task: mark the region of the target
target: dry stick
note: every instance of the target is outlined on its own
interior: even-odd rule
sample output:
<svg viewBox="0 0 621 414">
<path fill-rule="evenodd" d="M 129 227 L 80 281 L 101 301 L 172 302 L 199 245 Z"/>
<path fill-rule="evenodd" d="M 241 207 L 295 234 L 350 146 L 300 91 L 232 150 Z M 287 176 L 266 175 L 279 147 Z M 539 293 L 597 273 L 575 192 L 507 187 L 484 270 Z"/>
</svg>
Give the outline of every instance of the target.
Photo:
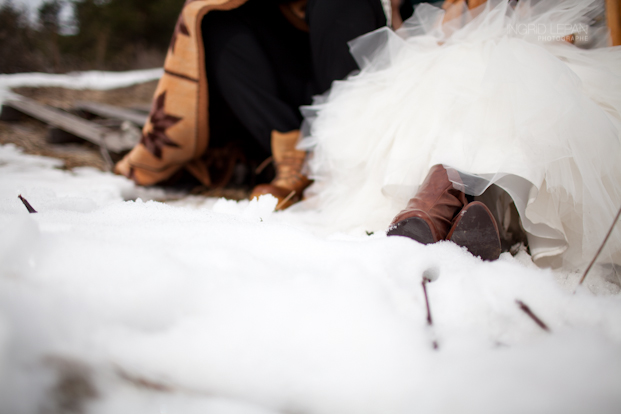
<svg viewBox="0 0 621 414">
<path fill-rule="evenodd" d="M 516 300 L 516 302 L 521 310 L 527 314 L 534 322 L 546 332 L 550 332 L 549 328 L 540 318 L 535 315 L 532 311 L 525 303 L 520 300 Z"/>
<path fill-rule="evenodd" d="M 283 206 L 296 194 L 296 191 L 294 190 L 292 191 L 291 191 L 287 197 L 276 206 L 276 210 L 280 209 Z"/>
<path fill-rule="evenodd" d="M 258 175 L 259 174 L 273 161 L 273 157 L 271 156 L 267 158 L 256 168 L 255 173 L 256 174 Z"/>
<path fill-rule="evenodd" d="M 197 389 L 193 389 L 171 383 L 166 383 L 129 373 L 119 366 L 115 366 L 115 373 L 123 380 L 128 382 L 138 388 L 163 393 L 182 393 L 191 396 L 214 398 L 223 397 L 227 397 L 224 395 L 219 395 L 209 391 Z M 250 402 L 234 396 L 234 401 L 241 403 L 250 403 Z M 291 413 L 290 411 L 278 411 L 284 414 Z M 257 406 L 257 408 L 262 408 L 261 406 Z"/>
<path fill-rule="evenodd" d="M 605 245 L 612 233 L 616 224 L 619 219 L 621 215 L 621 207 L 615 218 L 603 242 L 596 253 L 593 259 L 585 271 L 574 293 L 575 294 L 578 288 L 584 281 L 588 273 L 592 267 L 603 250 Z"/>
<path fill-rule="evenodd" d="M 427 321 L 429 326 L 433 326 L 433 322 L 430 309 L 430 305 L 427 292 L 426 284 L 431 281 L 431 280 L 426 277 L 424 277 L 422 282 L 422 286 L 424 293 L 426 303 L 427 315 Z M 433 349 L 437 349 L 439 348 L 438 344 L 436 340 L 432 341 Z"/>
<path fill-rule="evenodd" d="M 433 322 L 431 314 L 429 301 L 427 292 L 426 285 L 430 280 L 427 278 L 423 278 L 422 285 L 424 293 L 426 303 L 427 315 L 427 321 L 429 326 L 433 326 Z"/>
<path fill-rule="evenodd" d="M 144 388 L 156 391 L 163 392 L 172 392 L 177 391 L 175 388 L 169 385 L 157 382 L 156 381 L 133 375 L 117 367 L 116 373 L 123 379 L 131 383 L 140 388 Z"/>
<path fill-rule="evenodd" d="M 30 204 L 27 200 L 20 195 L 18 195 L 18 197 L 22 202 L 25 206 L 30 214 L 37 213 L 37 212 Z"/>
</svg>

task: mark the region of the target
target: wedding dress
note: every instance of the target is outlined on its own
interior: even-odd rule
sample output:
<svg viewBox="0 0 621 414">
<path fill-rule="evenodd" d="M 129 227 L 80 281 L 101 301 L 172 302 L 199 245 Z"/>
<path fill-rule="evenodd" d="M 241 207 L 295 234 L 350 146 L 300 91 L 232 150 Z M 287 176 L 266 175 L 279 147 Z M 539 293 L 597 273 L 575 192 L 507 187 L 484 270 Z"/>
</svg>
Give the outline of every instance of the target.
<svg viewBox="0 0 621 414">
<path fill-rule="evenodd" d="M 402 209 L 424 179 L 431 165 L 442 164 L 449 168 L 452 181 L 470 195 L 481 194 L 493 183 L 511 195 L 527 235 L 533 260 L 538 264 L 580 268 L 590 261 L 601 244 L 621 204 L 621 47 L 597 47 L 585 50 L 564 40 L 565 36 L 574 34 L 576 42 L 591 43 L 602 40 L 593 29 L 593 19 L 602 8 L 602 0 L 553 0 L 512 2 L 491 0 L 483 6 L 443 24 L 444 10 L 423 3 L 398 32 L 383 28 L 352 41 L 351 50 L 362 70 L 343 81 L 334 83 L 331 90 L 304 110 L 308 122 L 301 147 L 312 151 L 308 172 L 315 181 L 298 209 L 316 208 L 324 219 L 344 230 L 385 231 L 392 218 Z M 621 224 L 616 226 L 601 260 L 621 263 Z"/>
</svg>

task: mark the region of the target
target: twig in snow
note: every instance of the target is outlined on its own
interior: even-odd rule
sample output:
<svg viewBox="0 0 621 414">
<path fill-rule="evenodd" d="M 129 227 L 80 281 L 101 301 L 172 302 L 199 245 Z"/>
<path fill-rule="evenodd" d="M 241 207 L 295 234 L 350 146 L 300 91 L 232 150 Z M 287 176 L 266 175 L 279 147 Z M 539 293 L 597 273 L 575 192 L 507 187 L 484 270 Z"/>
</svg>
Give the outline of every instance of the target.
<svg viewBox="0 0 621 414">
<path fill-rule="evenodd" d="M 296 192 L 294 189 L 293 191 L 291 191 L 287 197 L 276 206 L 276 210 L 278 210 L 283 206 L 294 196 L 295 196 Z"/>
<path fill-rule="evenodd" d="M 427 283 L 432 281 L 428 277 L 424 276 L 422 282 L 422 286 L 425 298 L 426 303 L 427 315 L 427 322 L 429 326 L 433 326 L 433 322 L 431 314 L 430 305 L 426 287 Z M 432 343 L 433 349 L 437 349 L 440 347 L 435 339 Z"/>
<path fill-rule="evenodd" d="M 516 300 L 516 302 L 519 308 L 525 313 L 540 327 L 546 332 L 550 332 L 549 328 L 540 318 L 535 315 L 532 311 L 525 303 L 520 300 Z"/>
<path fill-rule="evenodd" d="M 596 254 L 585 271 L 574 293 L 575 294 L 578 288 L 584 281 L 590 270 L 595 263 L 597 259 L 601 253 L 605 245 L 609 238 L 612 233 L 615 226 L 621 216 L 621 207 L 615 218 L 603 242 L 596 253 Z"/>
<path fill-rule="evenodd" d="M 18 197 L 22 202 L 25 206 L 30 214 L 37 213 L 37 212 L 30 204 L 25 198 L 20 195 L 18 195 Z"/>
<path fill-rule="evenodd" d="M 129 373 L 117 367 L 117 374 L 123 379 L 131 383 L 137 387 L 156 391 L 163 392 L 173 392 L 178 391 L 169 385 L 163 384 L 152 380 L 137 376 L 129 374 Z"/>
<path fill-rule="evenodd" d="M 115 369 L 117 375 L 122 379 L 139 388 L 162 393 L 182 393 L 189 396 L 193 396 L 213 398 L 218 398 L 223 397 L 209 391 L 192 389 L 182 386 L 172 384 L 168 384 L 132 374 L 124 370 L 123 368 L 116 366 Z M 239 398 L 232 399 L 228 398 L 232 401 L 250 405 L 251 404 L 258 409 L 264 408 L 261 412 L 266 410 L 265 408 L 258 405 L 254 402 L 247 401 Z M 290 413 L 290 411 L 279 411 L 285 414 Z"/>
<path fill-rule="evenodd" d="M 426 304 L 427 314 L 427 321 L 429 326 L 433 326 L 433 322 L 431 314 L 429 301 L 427 291 L 426 284 L 431 280 L 425 277 L 424 276 L 422 283 Z"/>
</svg>

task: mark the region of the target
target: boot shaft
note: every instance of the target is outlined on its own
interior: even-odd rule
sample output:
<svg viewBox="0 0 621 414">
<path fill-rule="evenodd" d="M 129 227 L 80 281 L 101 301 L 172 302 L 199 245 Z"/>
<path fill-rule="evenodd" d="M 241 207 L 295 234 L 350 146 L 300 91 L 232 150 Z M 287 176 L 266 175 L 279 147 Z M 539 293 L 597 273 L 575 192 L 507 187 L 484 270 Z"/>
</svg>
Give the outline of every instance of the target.
<svg viewBox="0 0 621 414">
<path fill-rule="evenodd" d="M 463 207 L 466 203 L 466 198 L 464 193 L 454 188 L 453 184 L 448 178 L 448 174 L 442 165 L 435 165 L 430 170 L 424 181 L 420 186 L 416 194 L 408 203 L 405 209 L 400 212 L 394 219 L 391 225 L 392 226 L 406 219 L 414 217 L 418 217 L 427 222 L 433 235 L 434 241 L 444 240 L 451 227 L 453 219 Z"/>
<path fill-rule="evenodd" d="M 295 130 L 286 133 L 282 133 L 277 131 L 273 131 L 271 140 L 272 148 L 272 153 L 276 169 L 276 176 L 271 184 L 278 187 L 292 191 L 305 188 L 310 182 L 307 177 L 302 174 L 303 167 L 306 157 L 306 151 L 296 149 L 299 138 L 299 131 Z"/>
</svg>

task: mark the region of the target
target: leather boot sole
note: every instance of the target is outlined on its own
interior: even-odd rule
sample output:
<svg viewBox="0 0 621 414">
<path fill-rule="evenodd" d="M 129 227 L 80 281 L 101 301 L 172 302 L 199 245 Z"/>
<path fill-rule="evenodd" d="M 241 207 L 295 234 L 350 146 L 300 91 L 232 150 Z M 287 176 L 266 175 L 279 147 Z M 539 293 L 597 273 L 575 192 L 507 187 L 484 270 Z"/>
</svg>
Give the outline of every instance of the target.
<svg viewBox="0 0 621 414">
<path fill-rule="evenodd" d="M 401 236 L 408 237 L 422 244 L 431 244 L 436 242 L 433 236 L 431 229 L 426 221 L 419 217 L 411 217 L 400 221 L 390 227 L 387 233 L 388 236 Z"/>
<path fill-rule="evenodd" d="M 501 244 L 498 229 L 495 221 L 489 209 L 483 204 L 479 202 L 472 202 L 462 209 L 456 218 L 452 227 L 447 236 L 447 240 L 451 241 L 462 247 L 466 247 L 469 252 L 475 256 L 479 256 L 482 260 L 492 261 L 498 259 L 501 252 Z"/>
</svg>

